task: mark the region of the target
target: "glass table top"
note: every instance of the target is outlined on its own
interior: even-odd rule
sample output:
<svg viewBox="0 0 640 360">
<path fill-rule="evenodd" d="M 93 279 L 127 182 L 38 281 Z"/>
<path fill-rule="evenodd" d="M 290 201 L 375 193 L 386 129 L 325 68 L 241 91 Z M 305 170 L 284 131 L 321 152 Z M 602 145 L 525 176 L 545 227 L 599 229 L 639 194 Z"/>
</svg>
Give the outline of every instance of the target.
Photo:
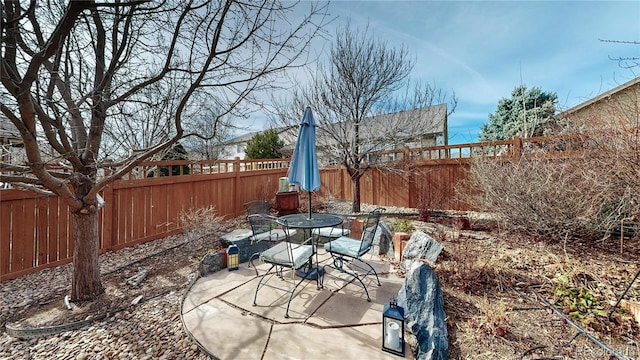
<svg viewBox="0 0 640 360">
<path fill-rule="evenodd" d="M 285 215 L 278 218 L 277 222 L 282 225 L 287 225 L 291 228 L 310 229 L 328 227 L 333 227 L 343 223 L 343 218 L 337 215 L 325 213 L 312 213 L 310 219 L 308 213 L 302 213 L 296 214 Z"/>
</svg>

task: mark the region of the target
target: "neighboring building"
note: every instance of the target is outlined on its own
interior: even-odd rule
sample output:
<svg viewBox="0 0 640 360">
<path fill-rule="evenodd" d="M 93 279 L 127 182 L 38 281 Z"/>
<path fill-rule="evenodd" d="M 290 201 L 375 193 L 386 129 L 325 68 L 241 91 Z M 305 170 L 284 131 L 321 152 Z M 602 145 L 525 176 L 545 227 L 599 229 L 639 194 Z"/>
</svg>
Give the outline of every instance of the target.
<svg viewBox="0 0 640 360">
<path fill-rule="evenodd" d="M 0 115 L 0 161 L 4 163 L 15 164 L 22 164 L 26 161 L 26 156 L 22 139 L 18 131 L 12 123 L 6 118 Z"/>
<path fill-rule="evenodd" d="M 570 128 L 586 131 L 593 130 L 622 128 L 632 128 L 640 126 L 640 77 L 636 78 L 558 114 L 559 118 L 567 120 L 570 124 Z"/>
<path fill-rule="evenodd" d="M 428 107 L 391 114 L 377 116 L 366 119 L 360 126 L 360 134 L 365 139 L 364 144 L 370 143 L 378 150 L 391 150 L 402 147 L 416 148 L 448 144 L 447 104 L 440 104 Z M 253 132 L 236 137 L 224 143 L 221 159 L 233 159 L 237 157 L 244 159 L 247 142 L 258 132 Z M 298 126 L 274 129 L 285 144 L 283 151 L 286 157 L 291 157 L 297 137 Z M 317 139 L 318 149 L 330 148 L 335 144 L 335 140 L 325 134 L 328 132 L 333 132 L 337 129 L 323 130 L 321 125 L 317 132 Z M 387 142 L 383 145 L 376 141 L 376 137 L 393 132 L 400 138 L 412 137 L 410 142 L 397 143 Z M 330 124 L 346 133 L 353 131 L 353 127 L 346 123 Z M 417 133 L 417 136 L 410 136 Z"/>
<path fill-rule="evenodd" d="M 222 145 L 223 149 L 221 150 L 219 159 L 224 160 L 232 160 L 236 158 L 245 159 L 247 143 L 257 134 L 264 131 L 257 131 L 235 137 L 227 141 Z M 274 129 L 278 134 L 281 140 L 285 141 L 285 149 L 292 148 L 290 145 L 290 135 L 286 134 L 288 127 Z M 295 135 L 293 141 L 295 144 Z"/>
</svg>

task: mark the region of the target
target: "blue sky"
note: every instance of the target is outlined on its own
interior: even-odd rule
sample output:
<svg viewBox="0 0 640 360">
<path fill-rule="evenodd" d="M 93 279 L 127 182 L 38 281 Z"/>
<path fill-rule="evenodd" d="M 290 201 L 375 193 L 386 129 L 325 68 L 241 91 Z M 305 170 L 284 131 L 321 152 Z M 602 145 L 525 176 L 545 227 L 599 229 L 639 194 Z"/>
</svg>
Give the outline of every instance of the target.
<svg viewBox="0 0 640 360">
<path fill-rule="evenodd" d="M 640 41 L 640 1 L 333 1 L 328 8 L 331 14 L 338 17 L 328 30 L 330 36 L 335 34 L 334 28 L 350 20 L 353 26 L 366 26 L 368 21 L 371 35 L 386 41 L 389 45 L 404 44 L 415 58 L 416 64 L 411 75 L 412 79 L 430 82 L 447 91 L 454 91 L 459 99 L 458 107 L 449 120 L 449 144 L 476 142 L 480 125 L 487 122 L 487 115 L 495 110 L 499 99 L 510 96 L 511 90 L 521 83 L 557 93 L 561 110 L 569 108 L 640 75 L 640 67 L 632 70 L 622 68 L 611 57 L 640 57 L 640 45 L 619 44 L 603 42 L 598 39 Z M 265 126 L 258 120 L 251 124 L 253 129 L 260 129 Z M 316 46 L 328 48 L 330 44 L 328 39 L 326 44 Z"/>
</svg>

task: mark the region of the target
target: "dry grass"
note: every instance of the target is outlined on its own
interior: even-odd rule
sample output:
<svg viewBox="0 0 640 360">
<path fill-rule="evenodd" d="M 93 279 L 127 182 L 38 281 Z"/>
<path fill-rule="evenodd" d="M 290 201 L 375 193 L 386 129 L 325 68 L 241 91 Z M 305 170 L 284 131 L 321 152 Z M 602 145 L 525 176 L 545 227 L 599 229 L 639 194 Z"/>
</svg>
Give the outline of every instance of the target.
<svg viewBox="0 0 640 360">
<path fill-rule="evenodd" d="M 495 233 L 485 236 L 455 229 L 441 230 L 428 232 L 444 244 L 445 250 L 436 265 L 436 271 L 443 287 L 452 359 L 609 359 L 604 351 L 582 335 L 574 338 L 576 331 L 542 305 L 537 296 L 546 298 L 566 314 L 571 313 L 576 300 L 569 303 L 556 291 L 563 278 L 567 287 L 588 290 L 605 313 L 610 309 L 640 266 L 637 247 L 629 258 L 621 259 L 615 248 L 607 248 L 606 243 L 590 243 L 586 250 L 584 243 L 553 244 L 537 241 L 529 237 L 516 237 L 503 233 Z M 631 315 L 619 310 L 609 319 L 594 312 L 595 305 L 582 314 L 577 313 L 570 317 L 596 337 L 621 353 L 625 353 L 636 359 L 640 358 L 638 339 L 640 331 Z M 640 284 L 626 297 L 640 299 Z"/>
</svg>

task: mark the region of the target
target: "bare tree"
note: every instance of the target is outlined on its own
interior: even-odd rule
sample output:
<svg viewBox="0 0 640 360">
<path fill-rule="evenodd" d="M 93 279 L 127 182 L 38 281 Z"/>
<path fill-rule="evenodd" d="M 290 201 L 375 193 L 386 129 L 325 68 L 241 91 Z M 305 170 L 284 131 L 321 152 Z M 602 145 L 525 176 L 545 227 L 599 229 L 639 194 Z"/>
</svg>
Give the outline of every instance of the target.
<svg viewBox="0 0 640 360">
<path fill-rule="evenodd" d="M 288 126 L 295 125 L 307 105 L 312 107 L 316 115 L 318 126 L 318 151 L 331 161 L 343 165 L 349 174 L 353 184 L 353 212 L 360 212 L 360 178 L 371 168 L 379 165 L 370 153 L 381 150 L 398 148 L 440 130 L 446 137 L 446 117 L 454 111 L 457 101 L 454 93 L 450 96 L 433 85 L 410 81 L 409 76 L 415 64 L 405 47 L 393 48 L 383 41 L 370 37 L 367 27 L 361 31 L 353 28 L 349 24 L 337 30 L 336 37 L 329 54 L 328 65 L 319 63 L 316 71 L 310 73 L 309 85 L 295 89 L 292 100 L 285 101 L 273 100 L 278 114 L 274 121 Z M 449 111 L 446 104 L 447 99 L 450 103 Z"/>
<path fill-rule="evenodd" d="M 225 115 L 243 111 L 245 102 L 257 102 L 254 95 L 271 87 L 273 77 L 292 66 L 300 66 L 310 41 L 323 25 L 325 5 L 302 3 L 308 8 L 305 14 L 296 18 L 297 3 L 268 0 L 253 2 L 227 1 L 159 1 L 133 0 L 117 2 L 76 1 L 50 2 L 40 7 L 35 0 L 23 5 L 20 1 L 5 0 L 1 6 L 2 43 L 0 65 L 0 110 L 17 128 L 24 142 L 28 162 L 23 165 L 0 164 L 0 181 L 47 194 L 56 194 L 68 204 L 72 213 L 74 241 L 74 270 L 71 296 L 73 300 L 92 299 L 103 292 L 98 265 L 98 192 L 143 161 L 169 148 L 187 133 L 181 121 L 199 111 L 194 99 L 205 95 L 222 110 L 213 122 Z M 163 109 L 164 120 L 171 119 L 171 128 L 155 142 L 140 144 L 141 148 L 116 162 L 117 170 L 102 179 L 96 176 L 101 163 L 106 128 L 115 129 L 129 111 L 140 115 L 136 120 L 152 116 L 158 103 L 148 96 L 148 89 L 172 89 L 172 109 Z M 52 156 L 45 156 L 45 148 L 53 149 Z"/>
<path fill-rule="evenodd" d="M 154 145 L 166 142 L 176 134 L 173 117 L 180 102 L 180 93 L 178 89 L 188 85 L 177 81 L 168 83 L 154 83 L 140 90 L 139 95 L 145 101 L 123 102 L 115 105 L 112 112 L 109 116 L 110 121 L 106 123 L 103 138 L 104 146 L 101 154 L 103 158 L 118 159 L 129 156 L 129 154 L 153 147 Z M 162 159 L 168 148 L 154 155 L 148 160 L 158 160 Z M 189 118 L 187 115 L 183 115 L 183 119 Z M 183 129 L 190 130 L 183 124 Z"/>
<path fill-rule="evenodd" d="M 219 111 L 210 107 L 206 104 L 202 104 L 200 113 L 188 119 L 185 125 L 190 131 L 200 135 L 189 137 L 184 140 L 185 146 L 190 154 L 194 154 L 192 158 L 199 159 L 213 160 L 218 159 L 225 155 L 223 144 L 229 137 L 232 131 L 239 128 L 227 117 L 218 117 Z"/>
<path fill-rule="evenodd" d="M 610 59 L 618 62 L 619 66 L 626 69 L 632 69 L 636 68 L 640 66 L 640 56 L 614 56 L 616 57 L 609 56 Z M 601 42 L 612 43 L 620 45 L 631 45 L 635 47 L 640 45 L 640 41 L 619 40 L 599 39 Z"/>
</svg>

